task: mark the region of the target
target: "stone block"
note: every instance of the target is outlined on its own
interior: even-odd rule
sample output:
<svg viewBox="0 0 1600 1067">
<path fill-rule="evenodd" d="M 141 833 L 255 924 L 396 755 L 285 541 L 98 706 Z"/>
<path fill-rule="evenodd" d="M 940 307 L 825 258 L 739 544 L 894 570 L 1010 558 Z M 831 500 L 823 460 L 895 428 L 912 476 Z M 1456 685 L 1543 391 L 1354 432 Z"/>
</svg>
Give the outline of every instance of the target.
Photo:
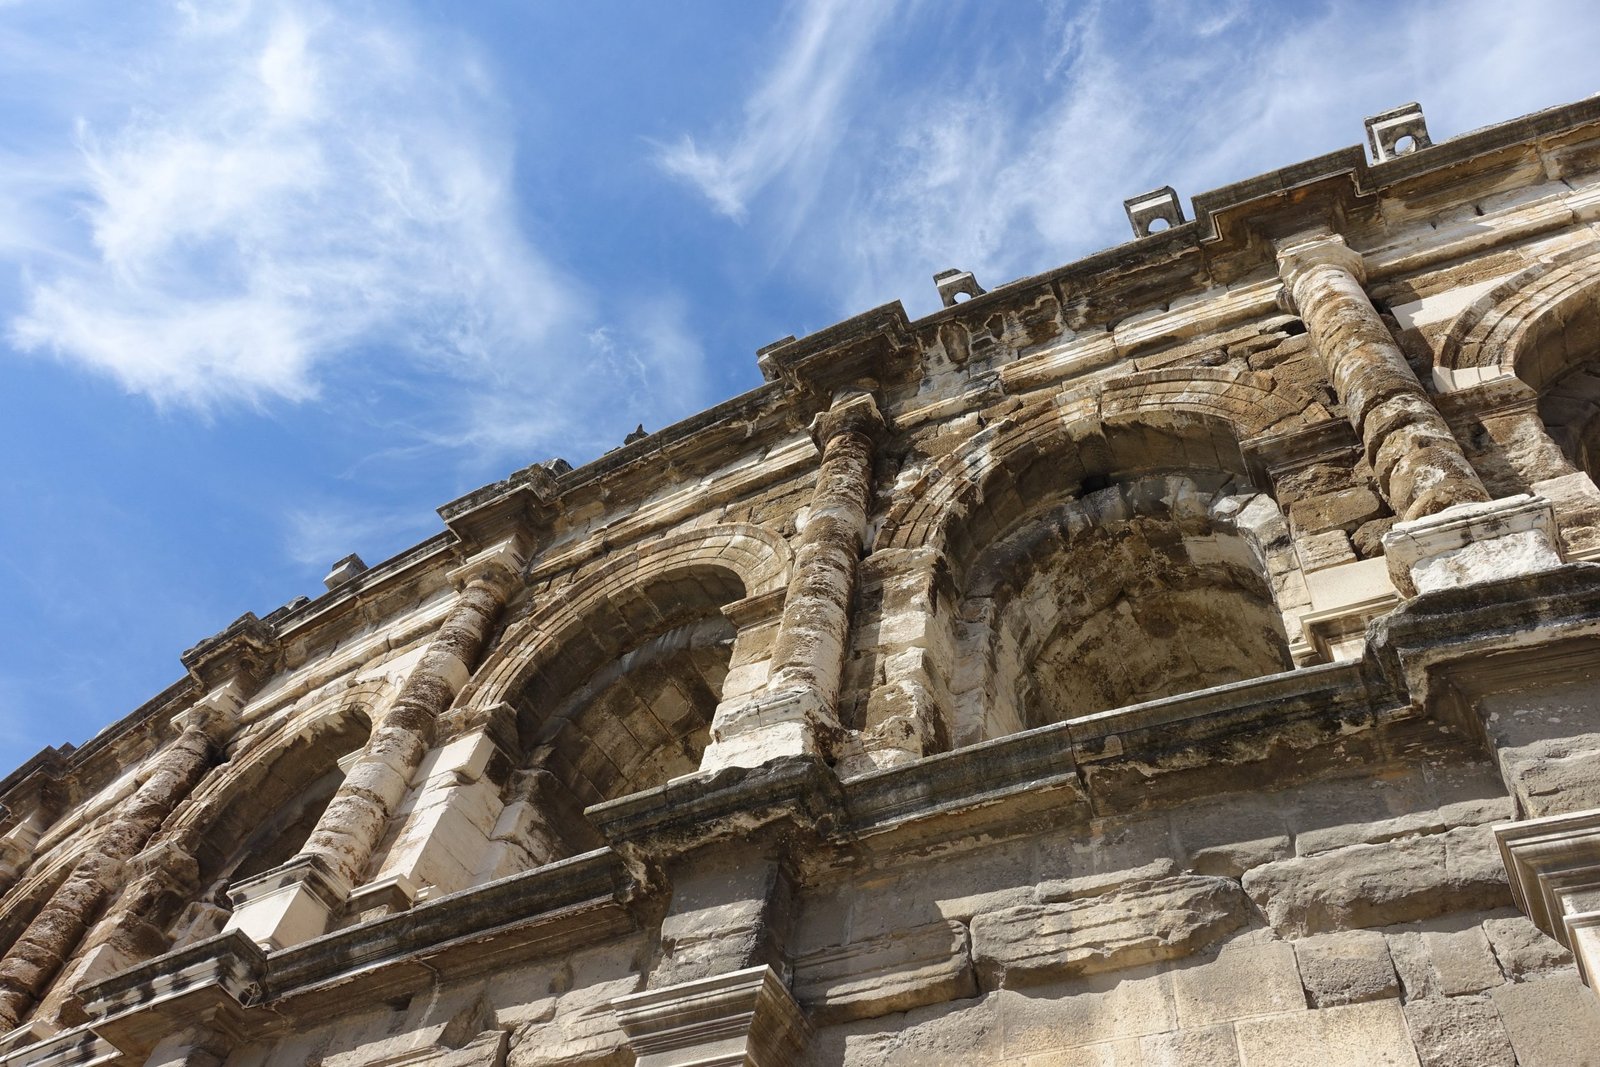
<svg viewBox="0 0 1600 1067">
<path fill-rule="evenodd" d="M 1374 844 L 1401 838 L 1441 833 L 1457 827 L 1489 824 L 1515 818 L 1515 805 L 1508 796 L 1499 796 L 1451 803 L 1441 807 L 1374 821 L 1363 819 L 1306 830 L 1295 837 L 1295 849 L 1298 855 L 1313 855 L 1356 844 Z"/>
<path fill-rule="evenodd" d="M 1379 933 L 1368 931 L 1348 931 L 1320 935 L 1295 943 L 1294 948 L 1301 978 L 1310 1006 L 1319 1008 L 1384 999 L 1398 994 L 1398 981 L 1385 938 Z"/>
<path fill-rule="evenodd" d="M 1342 530 L 1336 529 L 1301 536 L 1297 541 L 1296 545 L 1303 570 L 1308 572 L 1355 561 L 1356 555 L 1352 548 L 1350 536 Z"/>
<path fill-rule="evenodd" d="M 1198 1029 L 1183 1029 L 1141 1038 L 1140 1045 L 1142 1067 L 1238 1067 L 1239 1060 L 1234 1028 L 1231 1023 Z"/>
<path fill-rule="evenodd" d="M 1309 534 L 1335 529 L 1349 532 L 1382 514 L 1383 506 L 1373 491 L 1362 486 L 1338 491 L 1324 493 L 1294 502 L 1289 509 L 1289 518 L 1293 527 L 1302 534 Z"/>
<path fill-rule="evenodd" d="M 1241 1067 L 1420 1067 L 1399 1002 L 1390 1000 L 1328 1008 L 1241 1021 L 1236 1027 Z"/>
<path fill-rule="evenodd" d="M 792 989 L 817 1026 L 902 1012 L 927 1005 L 976 996 L 977 989 L 969 953 L 966 927 L 958 922 L 944 922 L 900 931 L 869 941 L 833 947 L 795 959 Z"/>
<path fill-rule="evenodd" d="M 1270 804 L 1253 797 L 1228 799 L 1219 803 L 1198 805 L 1173 813 L 1172 820 L 1174 832 L 1186 855 L 1185 865 L 1195 873 L 1237 878 L 1247 869 L 1291 855 L 1292 850 L 1281 812 Z"/>
<path fill-rule="evenodd" d="M 1519 1067 L 1600 1067 L 1600 1012 L 1596 1012 L 1595 995 L 1573 974 L 1498 986 L 1491 995 L 1512 1045 Z"/>
<path fill-rule="evenodd" d="M 1130 1039 L 1068 1049 L 1054 1050 L 1018 1060 L 1019 1067 L 1142 1067 L 1142 1058 L 1138 1041 Z"/>
<path fill-rule="evenodd" d="M 1013 1062 L 1025 1056 L 1106 1043 L 1168 1031 L 1175 1027 L 1170 977 L 1155 967 L 1144 967 L 1122 972 L 1033 987 L 1023 990 L 1001 990 L 998 999 L 1003 1058 L 999 1062 Z"/>
<path fill-rule="evenodd" d="M 1571 953 L 1557 941 L 1545 934 L 1523 915 L 1486 919 L 1483 928 L 1503 973 L 1514 982 L 1572 967 L 1574 962 Z"/>
<path fill-rule="evenodd" d="M 1116 893 L 1057 904 L 1025 905 L 975 917 L 971 925 L 974 958 L 982 987 L 987 989 L 1114 970 L 1185 956 L 1217 940 L 1247 922 L 1249 906 L 1233 882 L 1218 878 L 1187 876 L 1134 887 Z"/>
<path fill-rule="evenodd" d="M 1243 875 L 1243 886 L 1280 936 L 1296 938 L 1341 929 L 1387 926 L 1465 910 L 1484 910 L 1504 906 L 1510 899 L 1504 872 L 1494 861 L 1491 834 L 1487 852 L 1481 839 L 1487 828 L 1467 828 L 1446 833 L 1368 845 L 1356 845 L 1316 855 L 1283 860 L 1257 867 Z"/>
<path fill-rule="evenodd" d="M 1497 1010 L 1491 1001 L 1479 998 L 1458 998 L 1431 997 L 1406 1002 L 1403 1013 L 1422 1067 L 1458 1067 L 1469 1064 L 1473 1067 L 1516 1067 L 1517 1061 Z"/>
<path fill-rule="evenodd" d="M 819 1028 L 798 1061 L 808 1067 L 917 1067 L 928 1064 L 988 1064 L 1002 1062 L 997 998 L 993 996 L 972 1001 L 961 1001 L 924 1008 L 883 1019 L 866 1020 Z"/>
<path fill-rule="evenodd" d="M 1448 997 L 1482 992 L 1500 984 L 1503 979 L 1487 938 L 1481 926 L 1474 926 L 1454 932 L 1432 931 L 1423 934 L 1440 992 Z"/>
<path fill-rule="evenodd" d="M 1191 961 L 1171 971 L 1179 1024 L 1182 1029 L 1195 1029 L 1252 1017 L 1305 1009 L 1306 1001 L 1293 947 L 1283 942 L 1252 943 L 1242 939 L 1224 946 L 1214 959 Z"/>
</svg>

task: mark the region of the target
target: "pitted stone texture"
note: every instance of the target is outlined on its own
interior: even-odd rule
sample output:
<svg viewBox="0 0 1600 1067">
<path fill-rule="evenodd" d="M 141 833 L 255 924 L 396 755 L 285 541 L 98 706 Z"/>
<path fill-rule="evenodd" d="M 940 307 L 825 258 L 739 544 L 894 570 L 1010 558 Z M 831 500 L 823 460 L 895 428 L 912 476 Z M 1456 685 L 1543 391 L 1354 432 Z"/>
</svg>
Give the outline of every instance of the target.
<svg viewBox="0 0 1600 1067">
<path fill-rule="evenodd" d="M 1184 1029 L 1142 1038 L 1140 1044 L 1142 1067 L 1239 1067 L 1239 1057 L 1234 1028 L 1230 1023 L 1201 1029 Z"/>
<path fill-rule="evenodd" d="M 1429 997 L 1425 999 L 1408 1001 L 1404 1008 L 1405 1018 L 1422 1067 L 1516 1067 L 1517 1061 L 1495 1005 L 1489 999 Z"/>
<path fill-rule="evenodd" d="M 1214 942 L 1247 922 L 1249 906 L 1236 884 L 1226 879 L 1190 876 L 1131 886 L 1111 894 L 1057 904 L 1026 905 L 977 916 L 972 923 L 973 953 L 982 987 L 988 989 L 1115 970 L 1185 956 Z"/>
<path fill-rule="evenodd" d="M 922 1067 L 929 1064 L 991 1064 L 1005 1062 L 1001 1055 L 1001 1028 L 997 994 L 982 998 L 928 1007 L 899 1015 L 827 1027 L 818 1031 L 799 1061 L 807 1067 Z"/>
<path fill-rule="evenodd" d="M 1236 1026 L 1241 1067 L 1420 1067 L 1399 1002 L 1385 1000 L 1240 1021 Z"/>
<path fill-rule="evenodd" d="M 793 991 L 816 1025 L 880 1016 L 976 995 L 977 988 L 968 947 L 967 927 L 955 921 L 897 931 L 870 941 L 842 945 L 797 958 L 794 963 Z"/>
<path fill-rule="evenodd" d="M 1018 990 L 1006 989 L 997 994 L 1002 1038 L 1001 1063 L 1013 1063 L 1030 1056 L 1051 1054 L 1065 1058 L 1074 1055 L 1097 1055 L 1120 1048 L 1130 1055 L 1138 1056 L 1138 1038 L 1171 1030 L 1176 1026 L 1170 977 L 1157 967 L 1143 967 Z M 1078 1052 L 1086 1048 L 1095 1050 L 1089 1053 Z"/>
<path fill-rule="evenodd" d="M 1457 929 L 1435 929 L 1388 932 L 1388 947 L 1408 999 L 1438 996 L 1456 996 L 1480 993 L 1501 984 L 1504 978 L 1483 929 L 1476 923 Z"/>
<path fill-rule="evenodd" d="M 1316 936 L 1295 943 L 1294 948 L 1307 999 L 1312 1007 L 1329 1007 L 1389 998 L 1398 994 L 1398 981 L 1387 943 L 1381 934 L 1369 931 L 1347 931 Z"/>
<path fill-rule="evenodd" d="M 1179 1026 L 1185 1029 L 1202 1028 L 1222 1023 L 1304 1009 L 1306 1002 L 1293 948 L 1285 942 L 1256 942 L 1249 938 L 1240 938 L 1223 946 L 1212 960 L 1190 959 L 1171 969 Z"/>
<path fill-rule="evenodd" d="M 1356 927 L 1379 927 L 1465 910 L 1482 910 L 1509 905 L 1511 893 L 1487 827 L 1469 827 L 1438 834 L 1369 845 L 1355 845 L 1312 856 L 1284 860 L 1259 866 L 1243 876 L 1244 887 L 1280 936 L 1293 937 Z"/>
<path fill-rule="evenodd" d="M 1572 974 L 1500 986 L 1493 991 L 1492 997 L 1510 1039 L 1519 1067 L 1600 1067 L 1600 1013 L 1595 1012 L 1595 995 Z"/>
<path fill-rule="evenodd" d="M 1514 981 L 1520 981 L 1573 967 L 1573 955 L 1558 942 L 1541 931 L 1524 915 L 1487 919 L 1483 926 L 1498 962 L 1506 977 Z"/>
</svg>

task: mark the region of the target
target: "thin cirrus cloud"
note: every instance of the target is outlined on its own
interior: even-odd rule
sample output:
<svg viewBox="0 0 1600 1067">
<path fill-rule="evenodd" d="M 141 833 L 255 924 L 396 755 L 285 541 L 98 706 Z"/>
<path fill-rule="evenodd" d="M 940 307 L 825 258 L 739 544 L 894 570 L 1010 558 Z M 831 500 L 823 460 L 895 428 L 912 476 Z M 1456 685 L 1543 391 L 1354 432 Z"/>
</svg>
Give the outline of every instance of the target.
<svg viewBox="0 0 1600 1067">
<path fill-rule="evenodd" d="M 771 76 L 745 100 L 738 134 L 713 153 L 687 137 L 656 160 L 669 173 L 692 182 L 716 210 L 783 244 L 787 259 L 830 292 L 841 314 L 901 297 L 918 314 L 938 306 L 928 276 L 945 266 L 972 269 L 991 287 L 1128 239 L 1122 200 L 1169 182 L 1185 197 L 1362 140 L 1362 117 L 1406 100 L 1421 99 L 1438 132 L 1445 136 L 1594 93 L 1590 57 L 1600 45 L 1600 16 L 1590 6 L 1557 0 L 1533 0 L 1512 10 L 1490 0 L 1443 0 L 1397 7 L 1371 3 L 1293 6 L 1240 0 L 1224 5 L 1185 0 L 918 10 L 916 24 L 961 23 L 941 40 L 960 47 L 882 47 L 881 26 L 847 17 L 831 1 L 815 0 L 799 9 Z M 799 172 L 808 175 L 808 197 L 759 198 L 758 192 Z M 813 97 L 796 72 L 811 72 L 825 89 Z M 845 91 L 870 79 L 876 92 Z M 850 157 L 846 143 L 872 154 Z"/>
<path fill-rule="evenodd" d="M 740 222 L 747 218 L 750 201 L 781 176 L 792 189 L 806 184 L 823 166 L 841 142 L 839 123 L 848 106 L 850 91 L 860 77 L 875 44 L 893 25 L 898 6 L 889 0 L 861 3 L 850 0 L 811 0 L 791 10 L 785 50 L 747 100 L 734 132 L 712 147 L 704 147 L 686 134 L 675 144 L 657 146 L 656 162 L 665 172 L 696 187 L 718 213 Z"/>
<path fill-rule="evenodd" d="M 79 95 L 65 103 L 36 101 L 22 156 L 49 164 L 0 182 L 0 255 L 21 265 L 24 283 L 6 333 L 13 347 L 90 368 L 159 404 L 208 414 L 235 407 L 311 402 L 338 409 L 340 375 L 428 401 L 371 417 L 397 425 L 404 447 L 470 450 L 480 462 L 577 434 L 576 448 L 594 448 L 615 427 L 594 428 L 597 390 L 580 392 L 569 367 L 576 355 L 626 389 L 646 378 L 698 383 L 698 347 L 632 336 L 524 235 L 517 200 L 513 120 L 474 44 L 409 27 L 402 14 L 364 22 L 337 8 L 284 0 L 228 6 L 179 4 L 162 18 L 139 17 L 79 54 L 50 53 L 19 37 L 0 41 L 0 57 L 19 61 L 0 89 L 15 99 L 31 84 L 74 87 Z M 649 388 L 637 387 L 647 413 L 667 402 Z M 591 337 L 608 328 L 617 339 L 594 353 Z M 605 362 L 619 348 L 634 354 L 638 365 Z"/>
</svg>

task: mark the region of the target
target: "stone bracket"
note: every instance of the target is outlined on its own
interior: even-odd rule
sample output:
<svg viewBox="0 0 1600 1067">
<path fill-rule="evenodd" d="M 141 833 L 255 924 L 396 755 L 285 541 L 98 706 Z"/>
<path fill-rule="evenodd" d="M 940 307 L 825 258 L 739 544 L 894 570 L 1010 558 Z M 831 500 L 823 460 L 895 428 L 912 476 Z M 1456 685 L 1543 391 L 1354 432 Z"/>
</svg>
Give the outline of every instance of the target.
<svg viewBox="0 0 1600 1067">
<path fill-rule="evenodd" d="M 352 889 L 316 856 L 300 855 L 274 869 L 230 886 L 228 892 L 233 905 L 233 911 L 224 932 L 241 931 L 253 941 L 269 949 L 279 949 L 317 937 L 326 931 L 333 917 L 342 914 Z"/>
<path fill-rule="evenodd" d="M 1421 106 L 1415 102 L 1409 102 L 1367 118 L 1364 123 L 1373 160 L 1379 164 L 1432 146 Z M 1399 142 L 1409 137 L 1412 143 L 1403 149 L 1399 147 Z"/>
<path fill-rule="evenodd" d="M 748 835 L 760 827 L 784 823 L 803 833 L 826 837 L 844 823 L 844 798 L 836 775 L 816 756 L 793 756 L 773 760 L 754 768 L 733 767 L 686 776 L 656 788 L 590 807 L 583 813 L 616 849 L 643 853 L 658 861 L 722 838 Z"/>
<path fill-rule="evenodd" d="M 1160 221 L 1166 224 L 1163 230 L 1175 228 L 1186 221 L 1178 194 L 1171 186 L 1164 186 L 1124 201 L 1124 207 L 1136 238 L 1145 238 L 1159 231 L 1154 228 L 1154 223 Z"/>
</svg>

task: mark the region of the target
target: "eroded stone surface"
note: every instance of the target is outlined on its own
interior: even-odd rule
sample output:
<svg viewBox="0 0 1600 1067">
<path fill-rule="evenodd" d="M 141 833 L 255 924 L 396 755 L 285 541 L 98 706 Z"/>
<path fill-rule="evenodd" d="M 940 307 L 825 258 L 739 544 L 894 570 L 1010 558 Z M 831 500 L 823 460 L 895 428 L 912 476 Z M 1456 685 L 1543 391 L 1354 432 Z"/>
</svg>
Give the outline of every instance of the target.
<svg viewBox="0 0 1600 1067">
<path fill-rule="evenodd" d="M 1244 875 L 1243 886 L 1279 933 L 1287 938 L 1353 927 L 1376 927 L 1435 916 L 1453 911 L 1491 908 L 1509 903 L 1509 891 L 1490 838 L 1478 827 L 1370 845 L 1354 845 L 1317 855 L 1277 861 L 1255 868 Z"/>
<path fill-rule="evenodd" d="M 1248 905 L 1236 884 L 1226 879 L 1190 876 L 1133 886 L 1119 892 L 1057 904 L 1019 906 L 976 917 L 972 923 L 973 953 L 982 987 L 988 989 L 1125 968 L 1185 956 L 1213 942 L 1247 922 Z"/>
</svg>

